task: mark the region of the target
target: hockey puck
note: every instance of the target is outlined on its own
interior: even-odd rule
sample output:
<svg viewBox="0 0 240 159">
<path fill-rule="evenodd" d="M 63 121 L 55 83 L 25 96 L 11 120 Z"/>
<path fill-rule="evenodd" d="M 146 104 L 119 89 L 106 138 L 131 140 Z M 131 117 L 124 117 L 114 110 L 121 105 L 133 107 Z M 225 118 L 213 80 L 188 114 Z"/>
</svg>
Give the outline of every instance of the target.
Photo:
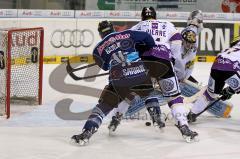
<svg viewBox="0 0 240 159">
<path fill-rule="evenodd" d="M 147 126 L 151 126 L 151 122 L 146 122 L 145 125 Z"/>
</svg>

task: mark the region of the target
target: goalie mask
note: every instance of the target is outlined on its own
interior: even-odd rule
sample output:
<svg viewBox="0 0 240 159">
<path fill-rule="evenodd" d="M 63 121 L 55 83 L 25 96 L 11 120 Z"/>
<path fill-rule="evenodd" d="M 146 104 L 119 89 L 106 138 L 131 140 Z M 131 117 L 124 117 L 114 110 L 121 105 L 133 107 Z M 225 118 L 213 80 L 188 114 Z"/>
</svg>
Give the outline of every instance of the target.
<svg viewBox="0 0 240 159">
<path fill-rule="evenodd" d="M 192 11 L 189 16 L 188 18 L 187 25 L 190 26 L 188 25 L 193 25 L 197 27 L 198 29 L 198 33 L 200 33 L 203 28 L 203 14 L 201 10 L 194 10 L 196 11 Z"/>
<path fill-rule="evenodd" d="M 154 8 L 153 7 L 149 7 L 148 9 L 148 7 L 144 7 L 142 10 L 141 15 L 142 21 L 150 19 L 156 19 L 156 12 Z"/>
<path fill-rule="evenodd" d="M 109 34 L 116 31 L 114 29 L 112 23 L 106 20 L 105 21 L 101 21 L 98 26 L 98 30 L 99 34 L 101 37 L 102 38 L 103 38 Z"/>
<path fill-rule="evenodd" d="M 184 47 L 187 51 L 191 50 L 196 49 L 195 44 L 197 40 L 196 37 L 197 39 L 196 35 L 197 36 L 195 32 L 196 31 L 185 29 L 184 29 L 181 34 L 183 39 L 183 45 Z"/>
</svg>

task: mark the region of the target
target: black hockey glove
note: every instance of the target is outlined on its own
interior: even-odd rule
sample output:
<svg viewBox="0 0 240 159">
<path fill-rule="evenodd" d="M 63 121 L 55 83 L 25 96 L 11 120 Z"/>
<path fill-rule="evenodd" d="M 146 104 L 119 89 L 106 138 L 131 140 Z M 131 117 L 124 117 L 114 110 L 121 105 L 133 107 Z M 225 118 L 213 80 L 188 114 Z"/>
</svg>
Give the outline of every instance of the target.
<svg viewBox="0 0 240 159">
<path fill-rule="evenodd" d="M 229 87 L 225 87 L 227 88 L 224 88 L 220 94 L 222 95 L 220 99 L 223 101 L 227 100 L 231 98 L 234 93 L 235 95 L 235 91 L 231 88 Z"/>
</svg>

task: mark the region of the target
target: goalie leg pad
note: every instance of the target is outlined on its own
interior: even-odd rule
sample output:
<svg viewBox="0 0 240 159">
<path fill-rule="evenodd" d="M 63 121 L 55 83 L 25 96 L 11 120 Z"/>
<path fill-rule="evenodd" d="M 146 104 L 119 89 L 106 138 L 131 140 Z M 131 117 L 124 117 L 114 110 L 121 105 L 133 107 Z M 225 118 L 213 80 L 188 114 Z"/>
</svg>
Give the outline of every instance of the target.
<svg viewBox="0 0 240 159">
<path fill-rule="evenodd" d="M 190 97 L 194 95 L 195 94 L 201 90 L 197 87 L 194 87 L 194 86 L 187 83 L 181 82 L 180 85 L 181 93 L 183 96 Z"/>
<path fill-rule="evenodd" d="M 233 106 L 230 102 L 224 101 L 220 101 L 216 103 L 211 107 L 207 110 L 208 112 L 218 117 L 229 118 L 230 116 L 230 114 L 232 110 Z"/>
</svg>

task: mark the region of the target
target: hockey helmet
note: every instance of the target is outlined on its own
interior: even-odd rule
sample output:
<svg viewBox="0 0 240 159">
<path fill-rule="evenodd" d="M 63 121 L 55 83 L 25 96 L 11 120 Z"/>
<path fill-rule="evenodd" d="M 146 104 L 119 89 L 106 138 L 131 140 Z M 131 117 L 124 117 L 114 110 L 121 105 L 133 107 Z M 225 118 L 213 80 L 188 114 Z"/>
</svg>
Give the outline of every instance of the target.
<svg viewBox="0 0 240 159">
<path fill-rule="evenodd" d="M 156 12 L 154 8 L 152 7 L 144 7 L 142 10 L 141 15 L 142 21 L 150 19 L 156 19 Z"/>
<path fill-rule="evenodd" d="M 203 14 L 201 10 L 195 10 L 191 12 L 188 18 L 187 23 L 188 27 L 189 25 L 193 25 L 197 27 L 198 27 L 198 32 L 200 32 L 203 27 Z"/>
<path fill-rule="evenodd" d="M 195 44 L 197 40 L 197 35 L 195 31 L 187 29 L 184 29 L 181 34 L 182 35 L 184 48 L 188 50 L 190 49 L 194 49 L 195 48 Z"/>
<path fill-rule="evenodd" d="M 230 47 L 232 47 L 238 43 L 240 42 L 240 36 L 236 36 L 238 37 L 234 37 L 232 41 L 230 43 Z"/>
<path fill-rule="evenodd" d="M 102 38 L 103 38 L 109 34 L 115 31 L 113 26 L 112 23 L 106 20 L 104 21 L 99 22 L 98 27 L 98 31 L 101 37 Z"/>
<path fill-rule="evenodd" d="M 183 30 L 181 34 L 183 39 L 187 42 L 190 43 L 196 43 L 196 33 L 194 31 L 190 30 Z"/>
</svg>

